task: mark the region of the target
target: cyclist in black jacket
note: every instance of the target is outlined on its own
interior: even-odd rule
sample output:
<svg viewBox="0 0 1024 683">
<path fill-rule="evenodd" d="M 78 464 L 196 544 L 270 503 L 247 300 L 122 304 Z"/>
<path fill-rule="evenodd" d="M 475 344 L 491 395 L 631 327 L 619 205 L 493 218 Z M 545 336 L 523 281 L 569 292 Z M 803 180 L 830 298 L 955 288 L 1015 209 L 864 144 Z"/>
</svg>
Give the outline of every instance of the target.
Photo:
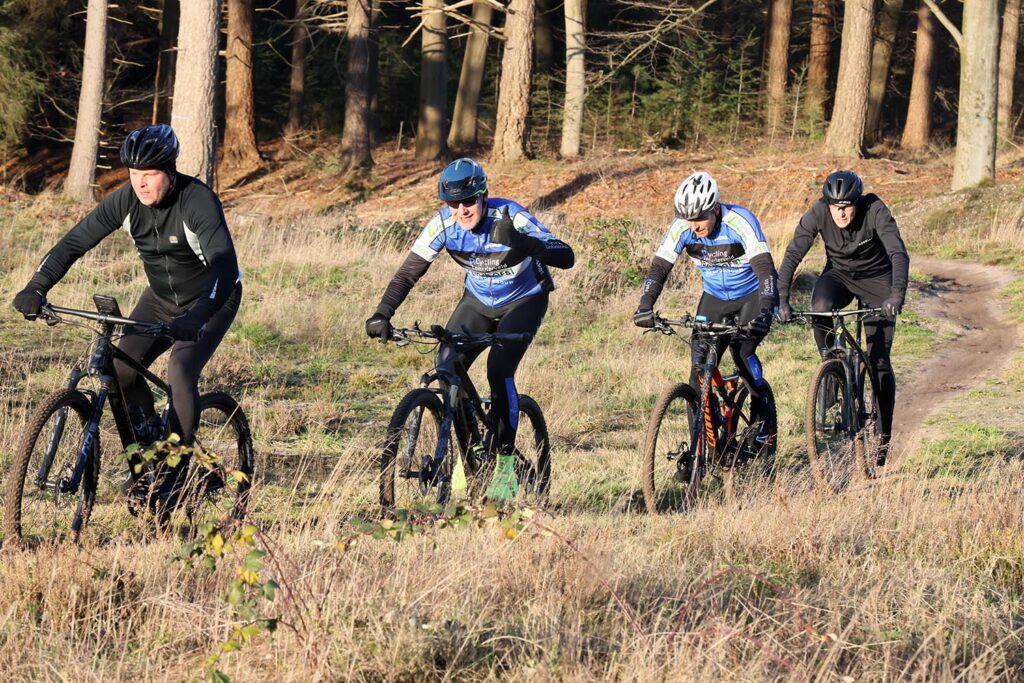
<svg viewBox="0 0 1024 683">
<path fill-rule="evenodd" d="M 826 264 L 812 291 L 812 310 L 824 312 L 845 307 L 856 297 L 864 306 L 882 308 L 887 320 L 865 323 L 866 353 L 878 380 L 878 398 L 880 417 L 881 445 L 878 455 L 878 465 L 884 465 L 888 452 L 896 390 L 896 380 L 890 361 L 896 316 L 903 306 L 908 283 L 909 257 L 895 220 L 887 206 L 874 194 L 863 195 L 863 181 L 853 171 L 837 171 L 827 177 L 823 187 L 823 195 L 802 217 L 787 248 L 779 272 L 780 320 L 787 323 L 792 317 L 789 293 L 795 270 L 812 245 L 816 235 L 821 235 L 827 256 Z M 815 319 L 813 334 L 823 358 L 832 341 L 829 322 Z"/>
<path fill-rule="evenodd" d="M 125 138 L 120 153 L 121 162 L 129 169 L 129 183 L 107 196 L 48 252 L 27 286 L 15 296 L 13 306 L 29 320 L 39 314 L 47 292 L 61 280 L 75 261 L 119 228 L 130 235 L 143 262 L 148 284 L 130 317 L 141 320 L 166 322 L 172 339 L 135 335 L 128 328 L 118 347 L 147 367 L 166 351 L 171 350 L 167 372 L 173 400 L 169 415 L 169 430 L 190 445 L 198 416 L 198 381 L 202 371 L 223 338 L 238 309 L 242 294 L 241 275 L 231 237 L 218 196 L 198 179 L 176 172 L 179 141 L 170 126 L 162 124 L 137 128 Z M 122 363 L 114 363 L 136 436 L 141 440 L 157 438 L 151 426 L 155 410 L 153 396 L 146 381 Z"/>
</svg>

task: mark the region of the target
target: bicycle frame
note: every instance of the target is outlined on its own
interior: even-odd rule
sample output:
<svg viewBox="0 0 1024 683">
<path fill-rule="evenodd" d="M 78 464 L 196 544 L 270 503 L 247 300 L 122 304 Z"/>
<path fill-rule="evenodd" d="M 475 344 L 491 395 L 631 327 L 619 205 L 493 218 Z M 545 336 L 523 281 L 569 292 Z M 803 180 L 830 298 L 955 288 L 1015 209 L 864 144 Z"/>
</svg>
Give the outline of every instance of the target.
<svg viewBox="0 0 1024 683">
<path fill-rule="evenodd" d="M 417 323 L 413 328 L 396 330 L 400 344 L 413 341 L 408 334 L 422 338 L 436 339 L 440 344 L 434 368 L 421 376 L 421 387 L 429 389 L 440 396 L 444 408 L 437 445 L 426 476 L 420 471 L 406 470 L 404 476 L 419 479 L 422 494 L 426 494 L 431 482 L 436 478 L 440 486 L 450 485 L 451 473 L 445 471 L 443 466 L 448 452 L 451 432 L 454 425 L 459 450 L 470 470 L 475 470 L 480 464 L 472 454 L 475 445 L 481 444 L 487 439 L 479 432 L 478 423 L 487 423 L 484 407 L 488 402 L 480 396 L 468 374 L 468 370 L 458 357 L 458 352 L 481 347 L 500 345 L 502 341 L 514 338 L 529 340 L 532 335 L 488 333 L 479 338 L 463 338 L 457 333 L 452 333 L 439 326 L 432 326 L 429 331 L 420 329 Z M 406 463 L 412 463 L 415 441 L 407 438 L 402 460 Z M 409 425 L 410 432 L 418 431 L 422 416 L 418 414 Z M 471 406 L 472 414 L 467 414 L 465 401 Z"/>
<path fill-rule="evenodd" d="M 849 420 L 851 438 L 857 434 L 862 427 L 862 422 L 867 413 L 864 403 L 864 386 L 860 371 L 861 366 L 865 369 L 864 375 L 868 378 L 873 395 L 877 397 L 877 379 L 875 371 L 867 360 L 867 356 L 860 343 L 864 319 L 868 316 L 877 314 L 880 309 L 859 309 L 847 311 L 835 310 L 828 312 L 802 312 L 797 315 L 804 318 L 815 317 L 824 318 L 829 316 L 832 320 L 832 344 L 829 350 L 829 356 L 843 361 L 843 365 L 848 384 L 853 390 L 853 398 L 862 405 L 849 405 L 849 414 L 854 419 Z M 847 317 L 856 317 L 855 332 L 851 333 L 846 323 Z"/>
<path fill-rule="evenodd" d="M 738 376 L 723 377 L 718 366 L 717 340 L 723 336 L 730 336 L 741 333 L 740 327 L 734 325 L 703 322 L 688 317 L 681 320 L 659 320 L 662 324 L 654 329 L 665 334 L 676 334 L 672 326 L 690 327 L 694 329 L 694 343 L 701 345 L 703 360 L 696 365 L 700 382 L 699 394 L 700 398 L 699 415 L 695 415 L 691 430 L 689 452 L 680 456 L 696 461 L 704 445 L 718 460 L 724 453 L 725 446 L 733 442 L 735 421 L 733 417 L 737 414 L 748 422 L 750 421 L 734 402 L 732 395 L 738 385 Z M 717 408 L 712 405 L 711 396 L 712 388 L 716 391 L 719 401 Z"/>
<path fill-rule="evenodd" d="M 99 433 L 99 423 L 112 387 L 116 388 L 115 396 L 119 397 L 123 395 L 112 364 L 115 359 L 125 363 L 167 394 L 169 404 L 171 399 L 171 389 L 169 385 L 113 344 L 112 337 L 117 327 L 140 324 L 140 322 L 116 316 L 48 305 L 44 313 L 49 313 L 47 323 L 53 325 L 59 321 L 59 314 L 71 315 L 97 321 L 103 326 L 85 371 L 76 364 L 69 373 L 67 388 L 75 390 L 86 376 L 96 378 L 99 384 L 99 391 L 82 390 L 90 398 L 91 412 L 76 459 L 76 463 L 71 478 L 48 485 L 52 488 L 59 488 L 60 493 L 72 494 L 77 493 Z M 66 408 L 56 419 L 47 442 L 47 447 L 33 482 L 41 490 L 48 488 L 47 479 L 66 423 L 67 413 Z M 124 402 L 112 400 L 112 411 L 120 438 L 124 447 L 134 441 L 134 435 Z"/>
</svg>

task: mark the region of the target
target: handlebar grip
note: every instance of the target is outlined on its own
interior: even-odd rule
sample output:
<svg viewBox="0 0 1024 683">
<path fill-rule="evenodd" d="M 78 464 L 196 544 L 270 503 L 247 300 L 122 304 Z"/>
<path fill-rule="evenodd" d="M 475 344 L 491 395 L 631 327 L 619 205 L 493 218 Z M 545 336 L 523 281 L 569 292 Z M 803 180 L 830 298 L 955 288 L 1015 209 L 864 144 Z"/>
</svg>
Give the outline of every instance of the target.
<svg viewBox="0 0 1024 683">
<path fill-rule="evenodd" d="M 530 343 L 533 338 L 533 334 L 526 332 L 522 333 L 507 333 L 495 334 L 495 341 L 501 342 L 520 343 Z"/>
</svg>

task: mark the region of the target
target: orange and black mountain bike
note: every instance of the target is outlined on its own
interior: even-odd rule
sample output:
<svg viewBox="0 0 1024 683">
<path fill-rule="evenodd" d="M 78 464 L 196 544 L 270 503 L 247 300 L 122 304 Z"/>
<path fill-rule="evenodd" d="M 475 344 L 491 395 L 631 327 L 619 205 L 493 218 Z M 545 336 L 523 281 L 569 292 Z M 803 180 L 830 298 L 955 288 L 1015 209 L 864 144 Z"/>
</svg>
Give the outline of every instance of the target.
<svg viewBox="0 0 1024 683">
<path fill-rule="evenodd" d="M 697 365 L 699 380 L 698 391 L 685 382 L 671 384 L 662 392 L 650 417 L 643 455 L 642 486 L 647 509 L 651 514 L 693 507 L 701 496 L 712 492 L 718 480 L 727 496 L 734 493 L 737 475 L 742 470 L 758 479 L 768 480 L 772 476 L 777 442 L 777 421 L 774 396 L 767 380 L 763 384 L 769 405 L 765 418 L 768 422 L 767 439 L 758 440 L 762 420 L 752 421 L 748 389 L 736 374 L 723 377 L 718 367 L 717 343 L 721 337 L 741 338 L 748 333 L 745 327 L 732 322 L 712 323 L 703 318 L 688 316 L 677 321 L 656 317 L 654 330 L 667 335 L 677 335 L 676 328 L 693 329 L 693 343 L 699 345 L 703 361 Z"/>
</svg>

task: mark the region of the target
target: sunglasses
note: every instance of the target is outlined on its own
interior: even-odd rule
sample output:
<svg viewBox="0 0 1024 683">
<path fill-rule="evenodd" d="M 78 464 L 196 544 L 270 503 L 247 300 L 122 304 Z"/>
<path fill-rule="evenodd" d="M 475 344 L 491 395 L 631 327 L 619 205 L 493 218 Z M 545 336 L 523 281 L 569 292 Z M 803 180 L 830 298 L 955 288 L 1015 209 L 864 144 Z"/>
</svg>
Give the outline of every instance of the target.
<svg viewBox="0 0 1024 683">
<path fill-rule="evenodd" d="M 453 209 L 457 209 L 460 205 L 464 207 L 469 207 L 475 205 L 480 197 L 473 197 L 469 198 L 460 200 L 453 200 L 445 202 L 449 208 Z"/>
</svg>

